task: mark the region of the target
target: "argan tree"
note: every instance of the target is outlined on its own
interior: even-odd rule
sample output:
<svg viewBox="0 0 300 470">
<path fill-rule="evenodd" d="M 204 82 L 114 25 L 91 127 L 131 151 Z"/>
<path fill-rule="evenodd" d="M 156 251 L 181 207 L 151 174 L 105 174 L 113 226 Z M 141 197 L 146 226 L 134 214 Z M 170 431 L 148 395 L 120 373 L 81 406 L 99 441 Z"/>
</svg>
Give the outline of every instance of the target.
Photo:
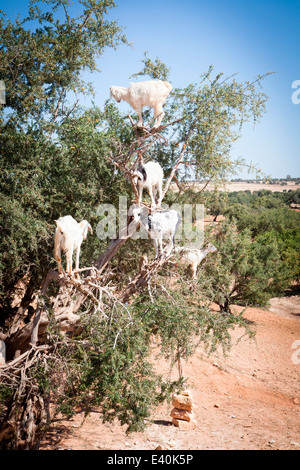
<svg viewBox="0 0 300 470">
<path fill-rule="evenodd" d="M 137 129 L 135 113 L 123 115 L 111 101 L 102 108 L 83 109 L 72 96 L 91 90 L 81 79 L 83 69 L 96 72 L 96 60 L 105 48 L 127 42 L 117 24 L 105 20 L 107 11 L 115 5 L 112 1 L 86 0 L 77 2 L 82 9 L 80 16 L 73 18 L 71 2 L 64 0 L 42 2 L 30 1 L 28 17 L 11 22 L 1 13 L 0 78 L 6 82 L 6 106 L 1 108 L 1 200 L 0 223 L 2 231 L 0 263 L 1 287 L 0 297 L 2 337 L 7 345 L 7 363 L 0 367 L 1 378 L 0 389 L 2 422 L 0 429 L 0 443 L 3 448 L 38 448 L 43 433 L 51 420 L 50 401 L 68 417 L 81 406 L 88 410 L 99 405 L 104 421 L 117 418 L 131 430 L 141 429 L 152 408 L 169 396 L 170 391 L 183 386 L 184 378 L 173 381 L 155 374 L 150 356 L 150 346 L 155 336 L 160 341 L 161 353 L 173 363 L 193 353 L 195 333 L 203 343 L 213 345 L 217 338 L 225 344 L 229 341 L 227 331 L 235 324 L 243 325 L 242 318 L 224 320 L 221 325 L 213 321 L 213 313 L 203 306 L 203 293 L 199 292 L 197 309 L 193 300 L 184 310 L 188 291 L 170 295 L 164 284 L 169 269 L 164 257 L 152 262 L 152 241 L 134 240 L 128 235 L 111 240 L 99 240 L 96 234 L 83 244 L 81 260 L 82 269 L 78 278 L 59 277 L 52 255 L 55 219 L 68 213 L 77 219 L 86 218 L 95 229 L 100 220 L 97 209 L 103 203 L 118 204 L 119 194 L 127 195 L 132 202 L 136 192 L 129 176 L 139 159 L 159 161 L 165 170 L 164 203 L 173 200 L 170 186 L 173 181 L 179 183 L 189 173 L 202 180 L 204 190 L 208 182 L 220 183 L 242 163 L 233 161 L 230 156 L 231 143 L 237 139 L 245 121 L 259 119 L 264 111 L 265 96 L 257 87 L 263 77 L 241 84 L 233 77 L 224 78 L 222 74 L 215 75 L 212 67 L 200 79 L 200 83 L 174 90 L 164 108 L 166 114 L 159 130 Z M 154 62 L 145 55 L 142 70 L 135 77 L 169 78 L 169 69 L 157 58 Z M 140 256 L 147 250 L 149 262 L 139 267 Z M 151 118 L 147 109 L 143 115 L 150 125 Z"/>
</svg>

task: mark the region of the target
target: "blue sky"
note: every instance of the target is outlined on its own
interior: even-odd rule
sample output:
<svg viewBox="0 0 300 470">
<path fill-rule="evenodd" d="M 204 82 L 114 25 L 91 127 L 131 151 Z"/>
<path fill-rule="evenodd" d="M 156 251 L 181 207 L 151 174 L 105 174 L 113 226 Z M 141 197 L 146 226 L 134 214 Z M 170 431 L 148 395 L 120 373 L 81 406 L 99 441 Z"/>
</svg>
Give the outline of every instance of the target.
<svg viewBox="0 0 300 470">
<path fill-rule="evenodd" d="M 123 27 L 128 40 L 133 43 L 131 48 L 122 45 L 116 51 L 108 48 L 98 62 L 102 73 L 95 73 L 87 78 L 93 83 L 95 90 L 95 102 L 100 108 L 109 96 L 109 85 L 127 86 L 131 80 L 130 76 L 141 69 L 144 52 L 148 50 L 148 56 L 153 59 L 157 57 L 171 69 L 170 80 L 174 87 L 184 87 L 191 83 L 199 82 L 200 75 L 213 65 L 216 73 L 223 72 L 226 76 L 238 73 L 236 79 L 241 81 L 254 80 L 257 75 L 271 71 L 276 73 L 266 78 L 263 83 L 263 90 L 268 95 L 267 112 L 253 130 L 252 123 L 244 128 L 242 138 L 236 142 L 232 152 L 233 158 L 243 156 L 246 161 L 258 164 L 265 173 L 274 177 L 285 177 L 288 173 L 293 177 L 300 177 L 300 104 L 292 103 L 293 82 L 300 79 L 300 0 L 276 0 L 272 1 L 260 0 L 216 0 L 116 0 L 117 7 L 110 12 L 109 19 L 114 19 Z M 15 1 L 0 0 L 1 7 L 12 19 L 15 13 L 26 14 L 27 1 L 13 0 Z M 246 171 L 239 176 L 250 177 Z M 88 105 L 88 101 L 82 103 Z"/>
</svg>

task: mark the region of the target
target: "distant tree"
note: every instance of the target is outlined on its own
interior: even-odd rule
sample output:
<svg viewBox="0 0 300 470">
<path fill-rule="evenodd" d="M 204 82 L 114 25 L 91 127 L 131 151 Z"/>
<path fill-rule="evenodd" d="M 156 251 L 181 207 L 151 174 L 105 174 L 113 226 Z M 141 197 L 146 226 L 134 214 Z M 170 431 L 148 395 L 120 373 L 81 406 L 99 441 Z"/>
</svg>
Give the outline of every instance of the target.
<svg viewBox="0 0 300 470">
<path fill-rule="evenodd" d="M 300 231 L 299 226 L 294 228 L 285 228 L 278 230 L 273 229 L 269 231 L 262 233 L 256 238 L 256 242 L 260 245 L 268 246 L 274 244 L 276 244 L 282 263 L 282 270 L 285 271 L 285 275 L 289 286 L 294 281 L 299 281 L 300 277 Z M 287 284 L 284 281 L 282 284 L 278 283 L 276 293 L 282 293 Z"/>
<path fill-rule="evenodd" d="M 284 194 L 284 197 L 287 203 L 289 204 L 291 203 L 300 204 L 300 189 L 295 190 L 291 191 L 290 191 L 286 194 Z"/>
<path fill-rule="evenodd" d="M 222 192 L 218 192 L 211 195 L 209 195 L 206 199 L 206 206 L 214 217 L 214 221 L 216 221 L 218 216 L 220 215 L 224 215 L 226 213 L 228 201 L 227 194 Z"/>
<path fill-rule="evenodd" d="M 280 193 L 276 195 L 270 194 L 266 195 L 262 194 L 260 196 L 252 194 L 250 198 L 245 198 L 241 196 L 237 196 L 233 197 L 229 195 L 229 202 L 225 214 L 230 219 L 235 219 L 238 229 L 242 231 L 247 228 L 251 231 L 252 236 L 255 237 L 260 234 L 273 229 L 277 231 L 281 231 L 288 228 L 292 229 L 298 227 L 300 218 L 299 212 L 291 212 L 286 202 L 297 197 L 294 195 L 288 196 L 284 194 Z M 238 203 L 234 201 L 239 201 Z"/>
<path fill-rule="evenodd" d="M 230 313 L 232 304 L 266 306 L 271 296 L 280 292 L 289 285 L 290 279 L 288 271 L 281 260 L 279 251 L 276 242 L 265 243 L 260 239 L 253 241 L 250 231 L 246 229 L 240 232 L 233 221 L 226 221 L 218 225 L 218 231 L 214 242 L 218 248 L 218 252 L 214 254 L 214 259 L 207 262 L 205 272 L 200 270 L 199 287 L 207 290 L 211 299 L 220 306 L 221 312 Z"/>
</svg>

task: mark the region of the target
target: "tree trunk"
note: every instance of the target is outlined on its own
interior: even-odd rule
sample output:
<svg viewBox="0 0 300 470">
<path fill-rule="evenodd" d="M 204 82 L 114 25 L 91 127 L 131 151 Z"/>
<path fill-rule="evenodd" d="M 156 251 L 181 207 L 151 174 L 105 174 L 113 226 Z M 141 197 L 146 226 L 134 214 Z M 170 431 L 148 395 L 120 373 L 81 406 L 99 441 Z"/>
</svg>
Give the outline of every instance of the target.
<svg viewBox="0 0 300 470">
<path fill-rule="evenodd" d="M 122 246 L 135 231 L 136 230 L 130 227 L 131 216 L 127 216 L 127 226 L 122 229 L 116 239 L 112 240 L 109 246 L 105 252 L 101 254 L 99 258 L 95 261 L 95 266 L 99 271 L 103 271 L 109 262 Z"/>
</svg>

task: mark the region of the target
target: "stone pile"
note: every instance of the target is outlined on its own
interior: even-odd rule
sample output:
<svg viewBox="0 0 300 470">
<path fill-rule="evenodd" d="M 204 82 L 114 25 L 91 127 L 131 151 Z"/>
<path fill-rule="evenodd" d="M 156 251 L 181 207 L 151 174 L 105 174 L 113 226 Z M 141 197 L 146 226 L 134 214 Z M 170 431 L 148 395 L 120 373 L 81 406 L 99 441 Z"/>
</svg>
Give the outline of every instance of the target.
<svg viewBox="0 0 300 470">
<path fill-rule="evenodd" d="M 173 394 L 172 399 L 172 406 L 174 407 L 171 411 L 170 415 L 172 418 L 172 424 L 182 429 L 196 429 L 197 423 L 195 419 L 195 415 L 193 411 L 194 407 L 193 399 L 192 395 L 190 391 L 186 390 L 178 394 Z"/>
</svg>

